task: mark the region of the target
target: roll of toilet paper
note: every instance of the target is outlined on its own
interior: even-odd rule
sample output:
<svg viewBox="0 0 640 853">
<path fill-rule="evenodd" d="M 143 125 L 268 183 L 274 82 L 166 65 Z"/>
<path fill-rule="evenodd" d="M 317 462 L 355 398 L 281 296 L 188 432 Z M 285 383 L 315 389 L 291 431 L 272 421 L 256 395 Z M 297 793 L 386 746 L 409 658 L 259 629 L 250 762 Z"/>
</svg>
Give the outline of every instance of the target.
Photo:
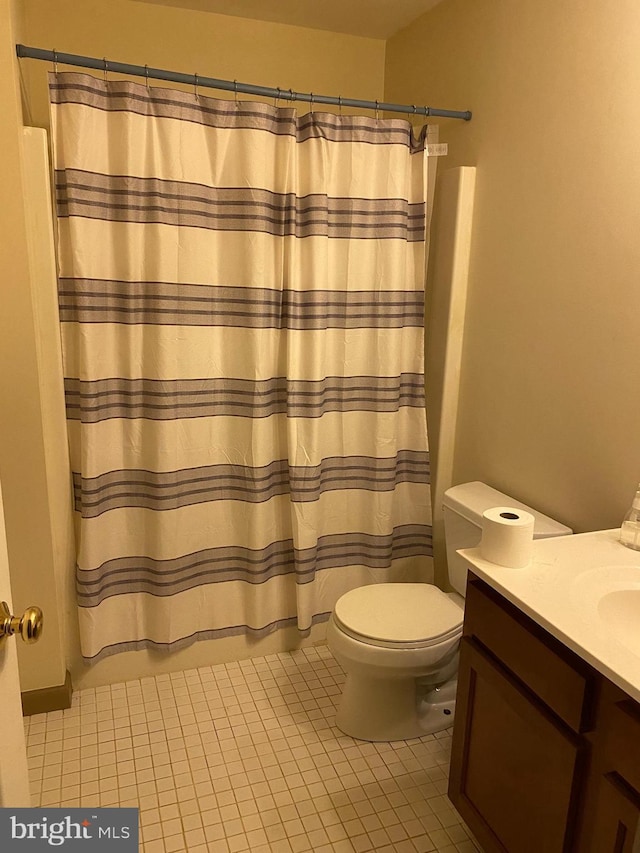
<svg viewBox="0 0 640 853">
<path fill-rule="evenodd" d="M 487 510 L 483 513 L 482 530 L 482 536 L 480 544 L 480 553 L 483 559 L 501 566 L 513 568 L 524 568 L 530 563 L 532 551 L 534 524 L 534 516 L 523 510 L 507 507 L 495 507 Z"/>
</svg>

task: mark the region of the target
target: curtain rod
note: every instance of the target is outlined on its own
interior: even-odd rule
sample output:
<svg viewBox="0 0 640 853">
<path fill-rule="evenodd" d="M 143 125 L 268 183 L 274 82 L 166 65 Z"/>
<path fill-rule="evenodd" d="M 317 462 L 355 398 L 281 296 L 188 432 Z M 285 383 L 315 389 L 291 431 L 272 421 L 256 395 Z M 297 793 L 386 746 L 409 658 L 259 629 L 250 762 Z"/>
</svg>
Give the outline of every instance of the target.
<svg viewBox="0 0 640 853">
<path fill-rule="evenodd" d="M 468 121 L 473 117 L 471 111 L 457 111 L 373 101 L 369 101 L 299 92 L 218 79 L 142 66 L 116 62 L 84 56 L 64 53 L 17 44 L 16 53 L 19 58 L 29 58 L 53 62 L 54 67 L 59 64 L 89 68 L 110 72 L 192 85 L 196 87 L 211 88 L 242 94 L 256 95 L 284 100 L 335 105 L 380 111 L 404 113 L 410 116 L 419 115 L 452 118 Z"/>
</svg>

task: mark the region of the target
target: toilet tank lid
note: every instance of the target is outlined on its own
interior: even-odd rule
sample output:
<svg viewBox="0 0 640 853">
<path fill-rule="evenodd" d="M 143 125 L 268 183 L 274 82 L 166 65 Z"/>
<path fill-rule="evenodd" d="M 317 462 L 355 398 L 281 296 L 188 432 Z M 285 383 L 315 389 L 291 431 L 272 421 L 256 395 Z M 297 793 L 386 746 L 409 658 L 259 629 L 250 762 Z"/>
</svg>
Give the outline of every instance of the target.
<svg viewBox="0 0 640 853">
<path fill-rule="evenodd" d="M 454 486 L 445 491 L 443 499 L 443 507 L 450 509 L 477 526 L 482 527 L 482 515 L 486 510 L 496 506 L 508 506 L 527 511 L 534 516 L 534 539 L 551 537 L 572 534 L 573 532 L 569 527 L 547 516 L 519 501 L 481 482 L 475 481 Z"/>
</svg>

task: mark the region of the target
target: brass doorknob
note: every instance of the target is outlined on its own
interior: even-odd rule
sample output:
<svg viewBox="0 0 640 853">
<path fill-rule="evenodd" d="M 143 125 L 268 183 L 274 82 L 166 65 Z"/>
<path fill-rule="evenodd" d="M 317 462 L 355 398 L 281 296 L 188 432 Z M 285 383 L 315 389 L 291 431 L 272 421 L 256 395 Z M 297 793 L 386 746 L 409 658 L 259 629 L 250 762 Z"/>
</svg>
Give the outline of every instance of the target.
<svg viewBox="0 0 640 853">
<path fill-rule="evenodd" d="M 0 604 L 0 644 L 5 637 L 10 636 L 18 632 L 24 642 L 29 644 L 34 643 L 40 638 L 43 627 L 43 615 L 42 611 L 39 607 L 33 606 L 28 607 L 21 617 L 12 616 L 9 608 L 7 602 L 2 601 Z"/>
</svg>

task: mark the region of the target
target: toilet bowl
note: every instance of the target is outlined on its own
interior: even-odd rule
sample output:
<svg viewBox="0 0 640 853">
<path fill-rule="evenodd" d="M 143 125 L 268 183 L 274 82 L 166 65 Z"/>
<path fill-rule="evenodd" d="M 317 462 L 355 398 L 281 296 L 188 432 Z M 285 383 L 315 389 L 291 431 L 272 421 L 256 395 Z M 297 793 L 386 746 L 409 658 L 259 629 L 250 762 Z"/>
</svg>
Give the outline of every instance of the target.
<svg viewBox="0 0 640 853">
<path fill-rule="evenodd" d="M 387 741 L 411 739 L 447 728 L 453 724 L 457 678 L 458 651 L 462 632 L 467 566 L 456 550 L 478 546 L 481 537 L 482 513 L 493 506 L 508 506 L 527 510 L 535 517 L 534 539 L 573 533 L 569 528 L 482 483 L 475 482 L 453 487 L 444 494 L 444 514 L 449 580 L 455 592 L 446 593 L 429 583 L 381 583 L 357 588 L 345 593 L 337 602 L 327 625 L 327 645 L 347 675 L 336 717 L 336 726 L 347 735 L 369 741 Z"/>
<path fill-rule="evenodd" d="M 330 618 L 327 630 L 327 642 L 334 656 L 348 674 L 336 719 L 337 726 L 345 733 L 364 740 L 382 741 L 414 738 L 441 729 L 452 720 L 455 685 L 451 686 L 436 708 L 419 708 L 440 685 L 455 676 L 459 643 L 462 633 L 463 612 L 462 599 L 454 594 L 447 595 L 434 585 L 410 583 L 385 583 L 353 589 L 340 598 Z"/>
</svg>

